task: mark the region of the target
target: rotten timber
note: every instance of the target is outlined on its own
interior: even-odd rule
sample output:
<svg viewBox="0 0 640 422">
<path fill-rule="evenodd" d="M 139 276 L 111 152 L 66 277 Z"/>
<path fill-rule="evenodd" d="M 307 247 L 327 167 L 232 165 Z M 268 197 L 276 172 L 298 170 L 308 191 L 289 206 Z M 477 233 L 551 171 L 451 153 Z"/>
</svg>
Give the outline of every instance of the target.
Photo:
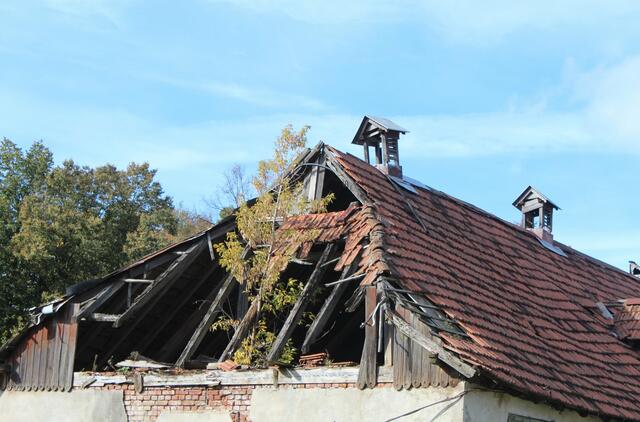
<svg viewBox="0 0 640 422">
<path fill-rule="evenodd" d="M 183 368 L 185 364 L 194 354 L 204 338 L 209 328 L 222 309 L 222 305 L 227 299 L 237 284 L 232 274 L 228 274 L 225 278 L 219 290 L 203 318 L 187 343 L 183 351 L 176 362 L 176 366 Z M 242 253 L 241 258 L 245 259 L 251 251 L 247 245 Z"/>
<path fill-rule="evenodd" d="M 134 302 L 114 323 L 114 328 L 120 328 L 125 322 L 134 317 L 139 310 L 170 288 L 180 277 L 184 272 L 195 260 L 207 242 L 202 240 L 188 248 L 187 252 L 182 254 L 161 274 L 136 298 Z"/>
<path fill-rule="evenodd" d="M 335 285 L 307 332 L 305 339 L 301 348 L 302 353 L 307 353 L 311 345 L 315 343 L 332 315 L 342 297 L 349 286 L 349 283 L 341 283 L 336 285 Z M 351 264 L 344 268 L 339 279 L 344 279 L 350 276 L 354 269 L 358 267 L 356 259 Z M 334 262 L 337 260 L 335 259 L 321 265 L 326 268 L 327 263 L 332 261 Z"/>
<path fill-rule="evenodd" d="M 365 291 L 365 337 L 358 377 L 357 384 L 358 389 L 373 388 L 377 383 L 377 339 L 378 331 L 375 325 L 376 317 L 375 313 L 377 310 L 377 290 L 376 286 L 366 286 Z"/>
<path fill-rule="evenodd" d="M 472 378 L 476 373 L 475 369 L 462 361 L 446 350 L 442 346 L 413 327 L 395 312 L 385 307 L 387 317 L 398 331 L 427 350 L 433 357 L 438 359 L 462 375 L 467 378 Z"/>
<path fill-rule="evenodd" d="M 278 360 L 283 349 L 288 339 L 289 339 L 296 327 L 311 298 L 312 293 L 317 289 L 321 279 L 326 271 L 326 267 L 322 265 L 327 261 L 335 249 L 335 245 L 331 243 L 326 245 L 315 267 L 300 296 L 294 305 L 280 331 L 267 356 L 267 361 L 272 362 Z"/>
</svg>

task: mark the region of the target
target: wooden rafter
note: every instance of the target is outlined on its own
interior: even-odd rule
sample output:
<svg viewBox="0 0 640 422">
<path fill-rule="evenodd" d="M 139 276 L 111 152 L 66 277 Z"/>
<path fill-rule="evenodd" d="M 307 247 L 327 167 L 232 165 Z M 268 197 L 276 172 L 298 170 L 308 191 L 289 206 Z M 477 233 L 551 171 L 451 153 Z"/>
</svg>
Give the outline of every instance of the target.
<svg viewBox="0 0 640 422">
<path fill-rule="evenodd" d="M 335 285 L 317 315 L 307 333 L 301 349 L 302 353 L 307 353 L 311 345 L 315 343 L 332 315 L 343 295 L 349 286 L 349 283 L 340 283 Z M 344 268 L 339 279 L 344 279 L 350 276 L 354 270 L 358 267 L 356 259 L 351 264 Z"/>
<path fill-rule="evenodd" d="M 146 305 L 156 300 L 159 296 L 167 291 L 180 277 L 184 272 L 195 260 L 206 245 L 207 240 L 200 240 L 189 248 L 186 253 L 182 254 L 140 294 L 133 303 L 114 323 L 114 328 L 118 328 L 137 314 Z"/>
<path fill-rule="evenodd" d="M 294 305 L 280 331 L 267 356 L 267 360 L 271 362 L 278 359 L 287 341 L 291 336 L 297 325 L 310 300 L 312 294 L 318 286 L 322 277 L 326 271 L 326 267 L 323 264 L 328 261 L 335 248 L 335 244 L 329 243 L 325 247 L 315 267 L 300 296 Z"/>
<path fill-rule="evenodd" d="M 198 289 L 208 280 L 216 269 L 219 268 L 219 264 L 215 263 L 208 268 L 199 280 L 192 284 L 189 290 L 159 322 L 158 326 L 154 327 L 138 344 L 134 349 L 142 352 L 153 342 L 166 326 L 168 324 L 172 321 L 175 316 L 186 304 L 193 296 Z"/>
</svg>

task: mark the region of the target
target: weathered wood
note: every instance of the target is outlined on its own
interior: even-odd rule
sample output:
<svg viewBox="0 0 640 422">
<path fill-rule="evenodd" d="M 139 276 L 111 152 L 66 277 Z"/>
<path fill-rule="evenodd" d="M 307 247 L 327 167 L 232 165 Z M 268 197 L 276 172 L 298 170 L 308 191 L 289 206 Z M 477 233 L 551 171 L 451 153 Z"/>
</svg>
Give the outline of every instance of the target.
<svg viewBox="0 0 640 422">
<path fill-rule="evenodd" d="M 126 278 L 124 279 L 125 283 L 136 283 L 147 284 L 151 284 L 155 281 L 154 280 L 144 279 L 130 278 Z"/>
<path fill-rule="evenodd" d="M 375 315 L 371 315 L 376 311 L 377 299 L 377 292 L 375 286 L 367 286 L 365 289 L 365 336 L 357 384 L 358 389 L 363 389 L 367 387 L 372 388 L 377 384 L 376 374 L 377 366 L 377 327 L 374 325 L 376 320 Z"/>
<path fill-rule="evenodd" d="M 147 333 L 147 334 L 134 349 L 139 351 L 144 352 L 149 345 L 153 342 L 166 326 L 168 324 L 172 321 L 176 315 L 186 304 L 192 298 L 195 293 L 211 276 L 216 269 L 219 268 L 219 264 L 215 263 L 210 266 L 200 278 L 197 282 L 193 283 L 189 290 L 164 317 L 159 320 L 159 324 Z M 216 290 L 221 286 L 214 286 Z"/>
<path fill-rule="evenodd" d="M 161 361 L 171 361 L 184 347 L 195 331 L 196 327 L 198 327 L 209 307 L 206 305 L 201 307 L 196 311 L 191 314 L 173 334 L 164 344 L 158 355 L 158 359 Z M 221 286 L 219 285 L 208 293 L 203 302 L 207 304 L 212 303 L 218 293 Z"/>
<path fill-rule="evenodd" d="M 403 387 L 406 391 L 412 388 L 413 357 L 412 352 L 412 344 L 413 342 L 410 337 L 405 335 L 403 341 L 403 347 L 406 351 L 404 362 L 404 368 L 403 372 L 404 376 L 403 383 Z M 411 320 L 411 314 L 404 308 L 398 309 L 398 314 L 402 317 Z"/>
<path fill-rule="evenodd" d="M 95 300 L 90 304 L 86 306 L 82 310 L 77 317 L 80 321 L 88 315 L 95 312 L 98 308 L 108 301 L 113 295 L 117 293 L 124 284 L 125 283 L 124 279 L 119 279 L 112 282 L 111 286 L 106 287 L 97 295 Z"/>
<path fill-rule="evenodd" d="M 423 358 L 423 354 L 424 348 L 420 346 L 417 342 L 413 341 L 411 343 L 411 356 L 412 360 L 411 369 L 412 367 L 411 376 L 411 384 L 413 388 L 417 388 L 421 386 L 422 382 Z M 419 330 L 419 318 L 414 314 L 411 315 L 412 323 L 414 327 Z"/>
<path fill-rule="evenodd" d="M 237 285 L 234 278 L 230 273 L 225 278 L 219 291 L 196 329 L 176 362 L 176 366 L 183 367 L 186 361 L 190 359 L 193 354 L 200 345 L 211 325 L 220 312 L 223 304 Z"/>
<path fill-rule="evenodd" d="M 114 328 L 119 328 L 128 320 L 135 316 L 141 308 L 166 291 L 177 281 L 184 272 L 195 260 L 206 245 L 206 238 L 196 243 L 189 248 L 186 253 L 181 255 L 161 274 L 155 279 L 154 283 L 150 285 L 136 298 L 134 302 L 114 323 Z"/>
<path fill-rule="evenodd" d="M 246 337 L 257 316 L 260 303 L 259 296 L 253 300 L 253 302 L 236 328 L 234 334 L 222 353 L 217 362 L 222 362 L 231 357 L 240 346 L 242 342 Z"/>
<path fill-rule="evenodd" d="M 192 335 L 185 348 L 176 362 L 176 365 L 180 367 L 184 366 L 185 362 L 190 359 L 200 345 L 211 325 L 220 312 L 222 305 L 226 300 L 237 285 L 233 276 L 228 274 L 225 279 L 216 296 L 200 323 Z M 241 256 L 244 259 L 251 249 L 246 247 Z"/>
<path fill-rule="evenodd" d="M 102 353 L 100 358 L 96 363 L 98 368 L 102 368 L 111 356 L 123 342 L 131 340 L 130 335 L 137 326 L 161 299 L 162 294 L 155 294 L 147 300 L 148 304 L 145 306 L 140 306 L 140 308 L 136 313 L 136 318 L 130 321 L 119 334 L 119 338 L 111 343 L 109 349 Z M 174 261 L 160 276 L 155 279 L 157 283 L 163 275 L 170 271 L 178 264 L 186 259 L 191 260 L 195 260 L 203 248 L 205 241 L 201 240 L 190 248 L 194 253 L 183 255 Z M 133 305 L 127 312 L 131 311 L 136 307 L 138 302 Z M 118 322 L 122 320 L 123 314 L 114 324 L 114 328 Z M 186 267 L 178 271 L 181 275 Z M 158 285 L 154 283 L 153 288 Z M 180 277 L 175 277 L 174 281 Z"/>
<path fill-rule="evenodd" d="M 331 243 L 326 245 L 312 273 L 282 327 L 267 356 L 267 360 L 270 362 L 278 360 L 283 348 L 295 329 L 311 298 L 312 293 L 317 289 L 321 279 L 326 271 L 326 267 L 321 266 L 329 259 L 335 248 L 334 244 Z"/>
<path fill-rule="evenodd" d="M 442 347 L 433 340 L 427 337 L 412 327 L 402 318 L 395 312 L 387 309 L 387 315 L 391 323 L 401 332 L 413 341 L 415 341 L 440 360 L 467 378 L 472 378 L 476 372 L 474 368 L 460 360 Z"/>
<path fill-rule="evenodd" d="M 254 369 L 256 370 L 230 371 L 215 370 L 201 371 L 193 371 L 175 374 L 150 373 L 145 376 L 145 387 L 193 386 L 240 385 L 273 385 L 273 374 L 271 369 Z M 307 369 L 293 368 L 279 368 L 278 382 L 282 385 L 311 384 L 325 384 L 356 383 L 358 367 L 320 367 Z M 88 380 L 94 378 L 92 387 L 102 387 L 108 385 L 132 384 L 131 378 L 125 375 L 116 373 L 110 374 L 83 372 L 76 372 L 74 379 L 74 386 L 79 387 Z M 392 376 L 390 368 L 381 368 L 379 375 L 381 382 L 390 382 Z"/>
<path fill-rule="evenodd" d="M 334 287 L 318 313 L 307 333 L 301 349 L 302 353 L 307 353 L 311 345 L 314 344 L 329 320 L 343 295 L 349 286 L 349 283 L 341 283 Z M 357 268 L 356 259 L 351 264 L 344 268 L 340 277 L 342 279 L 348 277 L 355 268 Z M 327 263 L 321 265 L 325 267 Z"/>
<path fill-rule="evenodd" d="M 215 260 L 215 255 L 213 247 L 211 233 L 209 232 L 207 232 L 207 243 L 210 256 L 212 262 L 216 261 Z"/>
<path fill-rule="evenodd" d="M 92 313 L 86 317 L 86 320 L 90 321 L 101 322 L 115 322 L 120 316 L 120 314 L 114 314 L 96 313 Z"/>
<path fill-rule="evenodd" d="M 326 287 L 337 285 L 351 281 L 363 278 L 367 274 L 362 274 L 352 275 L 352 276 L 344 278 L 328 283 L 325 284 Z"/>
<path fill-rule="evenodd" d="M 366 205 L 373 205 L 372 204 L 364 190 L 357 184 L 346 173 L 342 168 L 341 165 L 333 155 L 327 151 L 326 158 L 326 165 L 340 180 L 355 197 L 361 204 Z"/>
</svg>

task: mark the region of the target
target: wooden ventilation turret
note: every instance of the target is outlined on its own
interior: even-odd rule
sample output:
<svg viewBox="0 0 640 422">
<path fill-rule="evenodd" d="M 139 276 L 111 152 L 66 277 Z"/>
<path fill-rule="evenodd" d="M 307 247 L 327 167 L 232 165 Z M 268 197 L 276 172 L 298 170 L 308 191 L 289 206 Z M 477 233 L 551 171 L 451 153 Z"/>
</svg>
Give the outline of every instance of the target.
<svg viewBox="0 0 640 422">
<path fill-rule="evenodd" d="M 512 204 L 522 212 L 522 227 L 531 231 L 537 235 L 540 239 L 550 242 L 553 240 L 552 232 L 553 226 L 553 211 L 561 209 L 550 200 L 534 188 L 529 185 L 524 191 Z"/>
<path fill-rule="evenodd" d="M 386 174 L 398 177 L 402 177 L 402 169 L 399 159 L 399 151 L 398 142 L 400 135 L 409 132 L 389 119 L 370 116 L 365 116 L 352 142 L 354 144 L 363 145 L 364 149 L 364 160 L 371 164 L 370 157 L 370 146 L 374 149 L 376 167 Z"/>
<path fill-rule="evenodd" d="M 629 261 L 630 267 L 630 274 L 634 275 L 636 277 L 640 278 L 640 265 L 633 261 Z"/>
</svg>

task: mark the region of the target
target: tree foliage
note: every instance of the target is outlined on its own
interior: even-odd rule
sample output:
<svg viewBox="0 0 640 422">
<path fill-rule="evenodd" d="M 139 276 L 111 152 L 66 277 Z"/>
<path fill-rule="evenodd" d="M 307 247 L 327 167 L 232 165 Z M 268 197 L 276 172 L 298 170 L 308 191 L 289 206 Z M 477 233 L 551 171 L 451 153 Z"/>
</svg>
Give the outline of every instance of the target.
<svg viewBox="0 0 640 422">
<path fill-rule="evenodd" d="M 258 300 L 258 317 L 251 336 L 244 340 L 241 347 L 233 357 L 239 363 L 261 364 L 275 338 L 274 318 L 266 318 L 277 316 L 292 306 L 299 294 L 303 285 L 295 279 L 281 280 L 281 273 L 303 243 L 314 241 L 319 233 L 310 230 L 302 235 L 288 237 L 287 245 L 274 253 L 277 227 L 289 217 L 313 212 L 324 212 L 333 196 L 315 200 L 308 199 L 302 183 L 291 178 L 295 158 L 306 148 L 308 125 L 297 131 L 290 125 L 283 129 L 275 144 L 273 158 L 259 162 L 257 173 L 252 180 L 252 186 L 258 197 L 250 206 L 247 202 L 242 203 L 236 213 L 238 231 L 229 233 L 225 242 L 215 245 L 221 264 L 244 288 L 251 300 Z M 289 343 L 281 357 L 283 361 L 293 359 L 293 350 Z M 227 323 L 223 321 L 216 328 L 233 326 L 239 322 Z"/>
<path fill-rule="evenodd" d="M 124 171 L 110 165 L 93 168 L 78 165 L 70 159 L 55 167 L 52 153 L 40 142 L 35 143 L 25 152 L 5 138 L 0 145 L 0 340 L 5 340 L 23 322 L 26 309 L 52 297 L 62 294 L 67 286 L 82 280 L 98 277 L 175 240 L 179 229 L 181 235 L 186 235 L 198 228 L 192 215 L 184 211 L 175 211 L 171 198 L 165 195 L 159 182 L 155 180 L 156 172 L 146 164 L 131 163 Z"/>
</svg>

